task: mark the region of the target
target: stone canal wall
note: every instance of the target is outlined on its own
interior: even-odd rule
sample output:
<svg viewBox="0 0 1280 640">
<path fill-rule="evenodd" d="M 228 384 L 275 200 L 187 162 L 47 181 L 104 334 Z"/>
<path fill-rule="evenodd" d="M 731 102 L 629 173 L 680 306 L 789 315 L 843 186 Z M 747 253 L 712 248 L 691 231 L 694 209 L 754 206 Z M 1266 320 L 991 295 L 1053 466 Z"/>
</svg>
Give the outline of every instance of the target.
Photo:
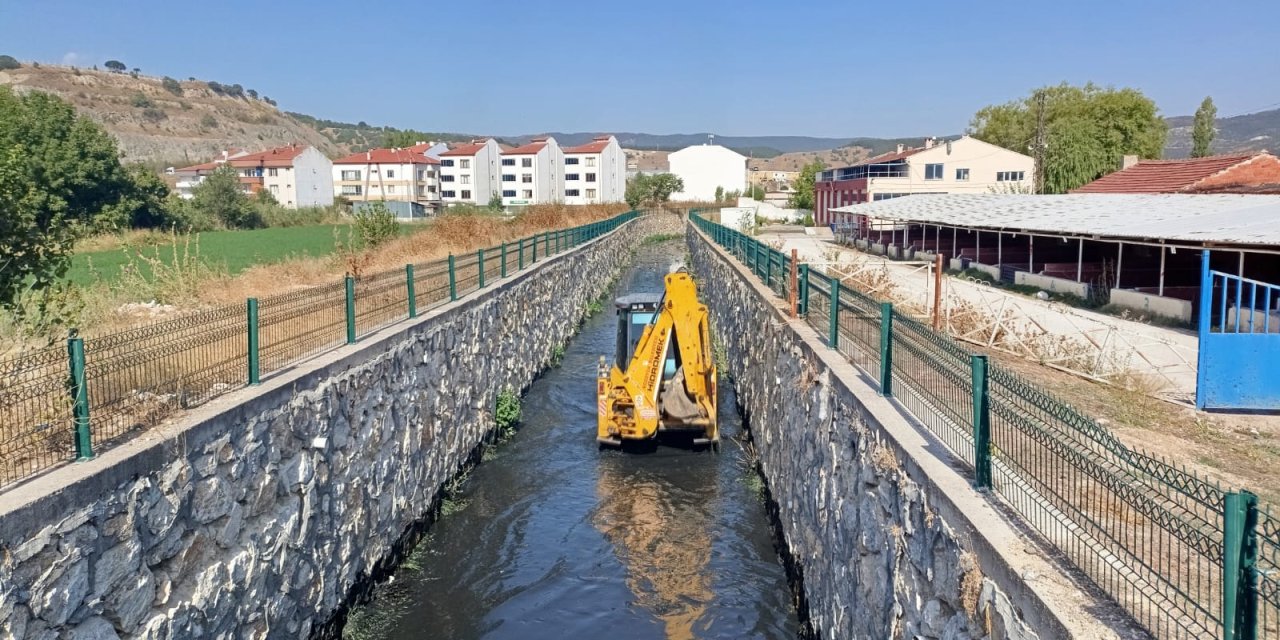
<svg viewBox="0 0 1280 640">
<path fill-rule="evenodd" d="M 399 539 L 433 508 L 439 493 L 493 426 L 492 409 L 501 387 L 525 388 L 578 326 L 588 304 L 630 260 L 633 246 L 650 233 L 679 231 L 679 220 L 649 216 L 411 321 L 404 321 L 265 381 L 261 386 L 240 390 L 83 463 L 66 466 L 0 495 L 0 638 L 306 638 L 342 608 L 350 593 L 392 553 Z"/>
<path fill-rule="evenodd" d="M 789 321 L 779 300 L 737 262 L 690 225 L 686 235 L 701 300 L 707 304 L 747 421 L 760 467 L 776 507 L 784 544 L 799 572 L 811 624 L 819 637 L 832 639 L 1039 638 L 1116 638 L 1116 634 L 1088 612 L 1111 609 L 1086 596 L 1038 553 L 1036 543 L 1020 536 L 947 460 L 947 454 L 876 393 L 855 368 L 830 348 L 803 320 Z"/>
</svg>

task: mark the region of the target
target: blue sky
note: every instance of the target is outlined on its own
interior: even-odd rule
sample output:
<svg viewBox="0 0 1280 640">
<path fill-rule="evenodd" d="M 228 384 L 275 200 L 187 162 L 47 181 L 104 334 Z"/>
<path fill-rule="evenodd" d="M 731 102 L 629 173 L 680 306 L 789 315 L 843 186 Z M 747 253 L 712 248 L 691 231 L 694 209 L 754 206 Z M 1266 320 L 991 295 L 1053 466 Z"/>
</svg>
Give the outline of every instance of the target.
<svg viewBox="0 0 1280 640">
<path fill-rule="evenodd" d="M 1154 98 L 1165 115 L 1190 114 L 1205 95 L 1213 95 L 1223 116 L 1280 106 L 1280 3 L 1275 0 L 1169 1 L 914 0 L 781 2 L 680 0 L 610 1 L 481 0 L 356 2 L 331 0 L 185 3 L 124 0 L 0 0 L 0 55 L 89 66 L 115 57 L 150 74 L 243 84 L 277 100 L 282 108 L 338 120 L 431 130 L 506 135 L 553 131 L 715 132 L 724 135 L 909 136 L 960 133 L 978 107 L 1024 95 L 1033 87 L 1063 81 L 1137 87 Z"/>
</svg>

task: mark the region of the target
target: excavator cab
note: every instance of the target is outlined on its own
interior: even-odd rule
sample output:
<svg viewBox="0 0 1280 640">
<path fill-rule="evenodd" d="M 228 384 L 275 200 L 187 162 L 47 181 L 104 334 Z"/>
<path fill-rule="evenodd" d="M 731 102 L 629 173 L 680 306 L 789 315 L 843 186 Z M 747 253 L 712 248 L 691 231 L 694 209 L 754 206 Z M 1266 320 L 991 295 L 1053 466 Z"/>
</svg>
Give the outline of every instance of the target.
<svg viewBox="0 0 1280 640">
<path fill-rule="evenodd" d="M 697 302 L 695 284 L 688 273 L 677 272 L 666 275 L 664 295 L 634 294 L 616 299 L 617 337 L 615 361 L 611 366 L 601 356 L 598 383 L 598 424 L 597 441 L 603 446 L 619 446 L 626 440 L 648 440 L 664 435 L 692 436 L 693 443 L 718 447 L 719 437 L 716 416 L 716 370 L 712 360 L 706 307 Z"/>
</svg>

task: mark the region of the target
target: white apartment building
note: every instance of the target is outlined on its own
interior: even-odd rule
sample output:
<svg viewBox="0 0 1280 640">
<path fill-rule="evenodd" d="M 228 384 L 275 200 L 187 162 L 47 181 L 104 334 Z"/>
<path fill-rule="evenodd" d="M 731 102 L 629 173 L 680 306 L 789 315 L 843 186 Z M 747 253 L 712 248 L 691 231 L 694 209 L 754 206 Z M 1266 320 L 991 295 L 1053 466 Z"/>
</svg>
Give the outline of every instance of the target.
<svg viewBox="0 0 1280 640">
<path fill-rule="evenodd" d="M 564 177 L 564 155 L 554 138 L 534 138 L 529 144 L 501 152 L 501 194 L 503 206 L 517 206 L 564 201 L 565 182 Z"/>
<path fill-rule="evenodd" d="M 462 144 L 439 154 L 439 174 L 441 201 L 444 206 L 459 204 L 486 205 L 492 196 L 500 191 L 498 163 L 502 149 L 494 139 L 485 139 Z"/>
<path fill-rule="evenodd" d="M 825 170 L 817 176 L 815 184 L 815 221 L 823 225 L 839 221 L 829 210 L 847 205 L 878 201 L 916 194 L 953 193 L 1031 193 L 1034 180 L 1034 158 L 967 136 L 955 140 L 938 142 L 928 138 L 921 147 L 908 149 L 900 145 L 897 151 L 880 155 L 851 166 Z"/>
<path fill-rule="evenodd" d="M 269 191 L 279 204 L 289 208 L 316 206 L 327 206 L 333 204 L 332 163 L 325 155 L 313 147 L 294 144 L 254 153 L 235 155 L 200 165 L 175 170 L 175 175 L 190 177 L 185 180 L 188 184 L 187 192 L 221 164 L 226 164 L 236 169 L 240 182 L 246 193 L 253 194 L 263 190 Z"/>
<path fill-rule="evenodd" d="M 355 202 L 383 201 L 389 204 L 405 203 L 391 207 L 401 217 L 415 218 L 438 212 L 441 203 L 438 169 L 441 161 L 425 154 L 431 145 L 419 145 L 409 148 L 375 149 L 346 156 L 333 162 L 332 179 L 334 194 Z"/>
<path fill-rule="evenodd" d="M 625 154 L 613 135 L 595 137 L 589 144 L 563 148 L 564 165 L 563 174 L 564 183 L 563 202 L 567 204 L 591 204 L 621 202 L 625 200 L 625 190 L 627 173 Z"/>
<path fill-rule="evenodd" d="M 718 187 L 726 191 L 745 191 L 747 184 L 747 158 L 723 146 L 708 144 L 691 146 L 671 153 L 668 157 L 670 172 L 681 178 L 684 184 L 683 191 L 672 194 L 671 200 L 688 200 L 713 201 Z"/>
</svg>

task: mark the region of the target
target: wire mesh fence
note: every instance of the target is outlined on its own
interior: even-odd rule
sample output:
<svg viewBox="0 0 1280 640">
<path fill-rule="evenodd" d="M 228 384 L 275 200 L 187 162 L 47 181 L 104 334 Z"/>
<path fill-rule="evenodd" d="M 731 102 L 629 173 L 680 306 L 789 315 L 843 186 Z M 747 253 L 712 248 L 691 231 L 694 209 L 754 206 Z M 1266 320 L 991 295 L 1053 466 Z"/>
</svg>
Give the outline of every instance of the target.
<svg viewBox="0 0 1280 640">
<path fill-rule="evenodd" d="M 607 234 L 641 214 L 633 210 L 606 220 L 524 238 L 500 246 L 384 272 L 351 276 L 337 282 L 278 294 L 90 338 L 70 337 L 65 345 L 55 345 L 0 361 L 0 489 L 79 457 L 87 457 L 129 435 L 155 425 L 166 418 L 279 371 L 416 314 L 432 309 L 529 267 L 550 254 L 562 252 Z"/>
<path fill-rule="evenodd" d="M 1280 639 L 1280 522 L 1270 505 L 1259 505 L 1252 493 L 1228 490 L 1178 466 L 1120 443 L 1106 428 L 1044 390 L 966 350 L 955 340 L 854 290 L 829 275 L 801 267 L 799 287 L 807 322 L 881 387 L 972 470 L 976 485 L 994 492 L 1044 538 L 1157 638 Z M 773 288 L 759 242 L 693 214 L 694 224 Z"/>
</svg>

